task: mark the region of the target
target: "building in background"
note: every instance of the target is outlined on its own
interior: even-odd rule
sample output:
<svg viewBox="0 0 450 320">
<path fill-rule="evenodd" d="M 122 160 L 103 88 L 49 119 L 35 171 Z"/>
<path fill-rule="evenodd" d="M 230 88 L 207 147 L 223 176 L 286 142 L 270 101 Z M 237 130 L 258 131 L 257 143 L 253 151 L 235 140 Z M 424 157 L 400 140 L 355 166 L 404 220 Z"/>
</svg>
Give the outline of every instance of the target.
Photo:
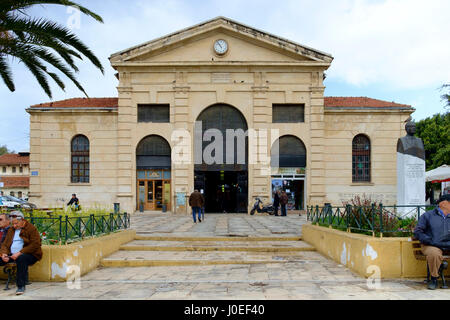
<svg viewBox="0 0 450 320">
<path fill-rule="evenodd" d="M 0 194 L 9 195 L 22 199 L 28 199 L 30 180 L 30 173 L 29 168 L 30 156 L 30 152 L 20 152 L 17 154 L 5 154 L 0 157 Z"/>
<path fill-rule="evenodd" d="M 119 80 L 117 98 L 77 98 L 34 105 L 26 110 L 30 115 L 31 186 L 30 201 L 44 207 L 52 207 L 75 192 L 83 205 L 112 207 L 113 203 L 120 203 L 122 209 L 131 212 L 142 206 L 144 210 L 161 210 L 164 206 L 172 212 L 187 213 L 189 209 L 186 198 L 195 188 L 203 192 L 206 199 L 206 212 L 248 212 L 256 196 L 268 202 L 276 188 L 284 189 L 290 198 L 288 208 L 304 209 L 306 205 L 341 204 L 358 194 L 365 194 L 386 204 L 395 204 L 397 191 L 396 168 L 396 140 L 404 134 L 404 121 L 415 111 L 411 106 L 363 97 L 325 97 L 325 72 L 334 60 L 331 55 L 250 27 L 223 17 L 220 17 L 114 54 L 109 58 Z M 229 150 L 215 138 L 226 137 L 229 129 L 235 132 L 256 132 L 258 139 L 247 137 L 240 141 L 244 147 L 239 152 L 234 145 Z M 212 162 L 203 157 L 206 153 L 225 161 Z M 188 134 L 188 140 L 184 140 L 184 133 Z"/>
</svg>

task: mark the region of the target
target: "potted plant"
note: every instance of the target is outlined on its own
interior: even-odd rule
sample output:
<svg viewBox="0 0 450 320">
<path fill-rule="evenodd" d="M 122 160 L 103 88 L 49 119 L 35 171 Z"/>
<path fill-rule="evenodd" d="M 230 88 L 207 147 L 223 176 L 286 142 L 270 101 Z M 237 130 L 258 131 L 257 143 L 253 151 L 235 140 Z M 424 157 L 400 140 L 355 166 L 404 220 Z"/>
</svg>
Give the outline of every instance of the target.
<svg viewBox="0 0 450 320">
<path fill-rule="evenodd" d="M 165 212 L 167 211 L 167 207 L 168 201 L 166 200 L 164 200 L 164 202 L 162 206 L 162 212 L 166 213 Z"/>
<path fill-rule="evenodd" d="M 139 206 L 139 210 L 142 214 L 144 211 L 144 202 L 142 201 L 141 200 Z"/>
</svg>

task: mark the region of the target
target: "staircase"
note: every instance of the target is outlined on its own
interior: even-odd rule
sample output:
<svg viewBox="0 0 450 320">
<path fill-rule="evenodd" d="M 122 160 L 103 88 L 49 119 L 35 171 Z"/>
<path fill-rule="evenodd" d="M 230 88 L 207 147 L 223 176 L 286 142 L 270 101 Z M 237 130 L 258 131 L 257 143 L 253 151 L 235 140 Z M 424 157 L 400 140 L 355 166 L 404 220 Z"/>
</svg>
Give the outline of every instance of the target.
<svg viewBox="0 0 450 320">
<path fill-rule="evenodd" d="M 147 236 L 137 235 L 134 241 L 120 247 L 120 250 L 101 261 L 102 267 L 137 267 L 168 266 L 206 265 L 235 264 L 253 264 L 284 263 L 292 261 L 308 261 L 311 257 L 311 252 L 315 252 L 315 248 L 302 241 L 301 237 L 193 237 Z"/>
</svg>

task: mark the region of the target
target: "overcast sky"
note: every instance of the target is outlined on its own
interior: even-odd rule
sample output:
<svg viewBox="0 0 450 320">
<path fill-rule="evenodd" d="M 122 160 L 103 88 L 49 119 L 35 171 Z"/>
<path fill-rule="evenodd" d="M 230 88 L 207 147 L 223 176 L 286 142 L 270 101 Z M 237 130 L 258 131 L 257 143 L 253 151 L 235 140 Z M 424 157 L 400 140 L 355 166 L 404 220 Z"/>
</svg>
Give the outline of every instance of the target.
<svg viewBox="0 0 450 320">
<path fill-rule="evenodd" d="M 80 71 L 77 77 L 91 97 L 117 97 L 117 81 L 108 59 L 111 54 L 219 16 L 224 16 L 247 25 L 294 41 L 330 54 L 335 58 L 327 73 L 325 96 L 363 96 L 412 105 L 416 110 L 412 118 L 419 120 L 444 111 L 440 88 L 443 83 L 450 83 L 450 44 L 449 40 L 450 20 L 450 0 L 285 0 L 272 1 L 212 0 L 75 0 L 103 17 L 104 25 L 86 16 L 81 16 L 79 28 L 72 29 L 91 49 L 100 59 L 105 68 L 104 75 L 90 63 L 79 62 Z M 11 62 L 16 89 L 12 94 L 0 79 L 0 145 L 5 145 L 17 152 L 29 150 L 29 116 L 24 110 L 31 105 L 50 101 L 29 71 L 16 62 Z M 73 25 L 74 12 L 60 6 L 40 6 L 28 11 L 30 15 L 48 17 L 66 26 Z M 66 77 L 66 92 L 53 85 L 53 101 L 84 96 Z"/>
</svg>

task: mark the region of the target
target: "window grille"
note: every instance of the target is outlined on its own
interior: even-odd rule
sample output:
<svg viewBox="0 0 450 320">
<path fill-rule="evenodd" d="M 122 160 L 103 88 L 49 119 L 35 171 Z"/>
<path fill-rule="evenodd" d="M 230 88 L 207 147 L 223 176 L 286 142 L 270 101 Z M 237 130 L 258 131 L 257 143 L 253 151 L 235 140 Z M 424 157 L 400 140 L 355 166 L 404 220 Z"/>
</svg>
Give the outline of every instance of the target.
<svg viewBox="0 0 450 320">
<path fill-rule="evenodd" d="M 304 111 L 305 107 L 304 104 L 273 104 L 272 109 L 272 123 L 300 123 L 304 122 Z"/>
<path fill-rule="evenodd" d="M 273 168 L 276 163 L 276 157 L 279 156 L 278 163 L 278 167 L 283 168 L 281 167 L 298 168 L 302 168 L 306 167 L 306 148 L 303 142 L 298 138 L 294 136 L 284 136 L 279 138 L 278 142 L 279 144 L 279 152 L 278 156 L 272 146 L 271 160 L 271 164 Z"/>
<path fill-rule="evenodd" d="M 369 139 L 364 135 L 358 135 L 353 139 L 352 148 L 352 182 L 371 182 L 371 163 L 370 156 L 371 148 Z"/>
<path fill-rule="evenodd" d="M 89 153 L 90 151 L 89 146 L 89 142 L 88 138 L 82 135 L 78 135 L 73 138 L 71 145 L 71 183 L 89 183 L 90 171 L 90 164 Z"/>
<path fill-rule="evenodd" d="M 170 122 L 170 104 L 138 104 L 138 122 L 147 122 L 162 123 L 166 123 Z"/>
</svg>

